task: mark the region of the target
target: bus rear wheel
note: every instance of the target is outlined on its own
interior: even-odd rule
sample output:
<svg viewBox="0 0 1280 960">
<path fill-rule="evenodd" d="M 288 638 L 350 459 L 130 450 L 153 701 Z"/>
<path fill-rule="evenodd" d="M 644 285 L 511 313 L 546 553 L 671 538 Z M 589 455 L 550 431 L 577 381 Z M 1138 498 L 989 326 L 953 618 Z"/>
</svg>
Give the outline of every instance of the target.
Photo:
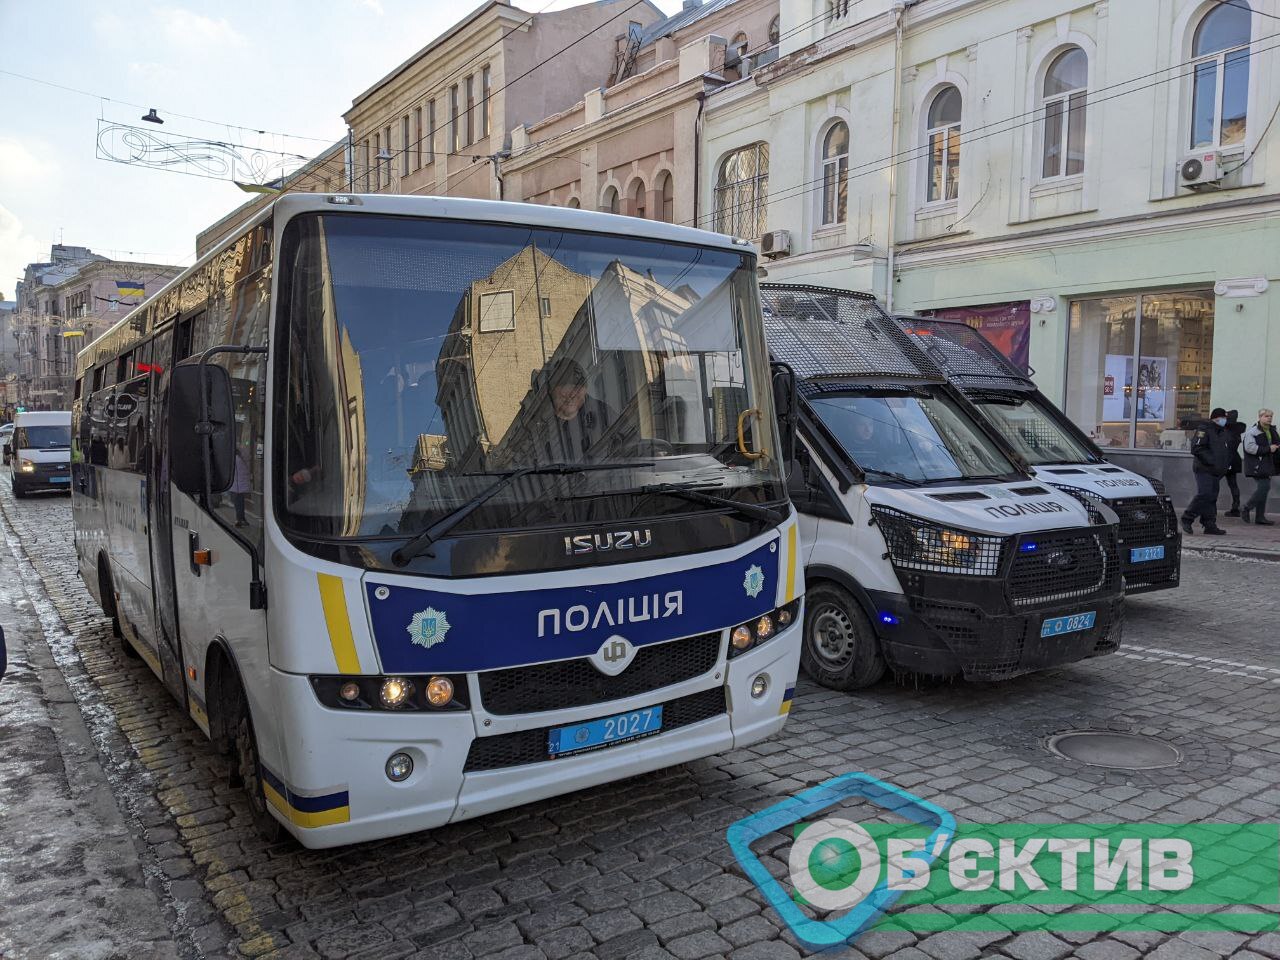
<svg viewBox="0 0 1280 960">
<path fill-rule="evenodd" d="M 270 812 L 264 790 L 259 752 L 246 698 L 242 690 L 236 689 L 234 711 L 230 715 L 234 740 L 232 744 L 233 779 L 244 788 L 254 826 L 263 839 L 270 843 L 277 843 L 285 837 L 284 827 Z"/>
<path fill-rule="evenodd" d="M 865 688 L 879 681 L 886 671 L 886 665 L 880 650 L 878 640 L 868 619 L 855 599 L 848 591 L 833 583 L 821 583 L 807 590 L 801 662 L 806 672 L 819 683 L 830 688 L 845 691 Z"/>
</svg>

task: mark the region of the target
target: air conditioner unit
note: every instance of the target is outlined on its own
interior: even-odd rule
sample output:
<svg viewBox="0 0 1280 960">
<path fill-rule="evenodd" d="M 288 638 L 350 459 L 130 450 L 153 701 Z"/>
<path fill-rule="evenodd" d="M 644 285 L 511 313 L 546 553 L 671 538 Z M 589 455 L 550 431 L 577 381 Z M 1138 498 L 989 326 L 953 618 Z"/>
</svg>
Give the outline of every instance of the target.
<svg viewBox="0 0 1280 960">
<path fill-rule="evenodd" d="M 1220 168 L 1220 155 L 1218 151 L 1207 151 L 1187 158 L 1179 164 L 1178 171 L 1179 184 L 1189 189 L 1201 189 L 1217 186 L 1223 177 Z"/>
<path fill-rule="evenodd" d="M 763 256 L 772 259 L 789 256 L 791 252 L 791 238 L 788 230 L 778 230 L 766 233 L 761 237 L 760 248 Z"/>
</svg>

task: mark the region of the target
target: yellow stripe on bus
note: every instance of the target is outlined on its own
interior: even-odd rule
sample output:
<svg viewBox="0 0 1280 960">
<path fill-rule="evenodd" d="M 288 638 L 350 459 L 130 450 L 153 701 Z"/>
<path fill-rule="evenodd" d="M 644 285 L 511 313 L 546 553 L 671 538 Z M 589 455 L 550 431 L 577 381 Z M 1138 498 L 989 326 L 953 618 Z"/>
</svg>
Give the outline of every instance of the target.
<svg viewBox="0 0 1280 960">
<path fill-rule="evenodd" d="M 319 812 L 308 812 L 297 810 L 268 783 L 264 780 L 262 786 L 265 797 L 275 808 L 291 822 L 300 827 L 313 828 L 349 822 L 350 818 L 350 806 L 342 806 Z"/>
<path fill-rule="evenodd" d="M 345 674 L 357 674 L 362 671 L 355 647 L 346 600 L 344 582 L 340 577 L 317 573 L 322 606 L 338 671 Z"/>
<path fill-rule="evenodd" d="M 796 597 L 795 584 L 798 561 L 797 552 L 797 523 L 793 521 L 788 530 L 788 568 L 784 603 L 788 603 Z"/>
</svg>

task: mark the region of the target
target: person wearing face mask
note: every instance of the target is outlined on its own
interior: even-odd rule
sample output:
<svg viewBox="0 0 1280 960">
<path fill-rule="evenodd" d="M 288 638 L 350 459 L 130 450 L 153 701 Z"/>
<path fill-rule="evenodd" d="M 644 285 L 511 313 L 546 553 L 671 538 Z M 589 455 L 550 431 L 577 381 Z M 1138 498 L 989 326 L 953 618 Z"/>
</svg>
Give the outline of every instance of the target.
<svg viewBox="0 0 1280 960">
<path fill-rule="evenodd" d="M 1231 436 L 1226 429 L 1227 413 L 1223 408 L 1214 408 L 1208 421 L 1201 424 L 1194 433 L 1190 449 L 1193 459 L 1193 469 L 1198 492 L 1181 517 L 1182 528 L 1187 535 L 1193 533 L 1194 520 L 1199 517 L 1205 534 L 1222 535 L 1226 533 L 1217 524 L 1217 502 L 1222 478 L 1228 474 L 1231 462 Z"/>
<path fill-rule="evenodd" d="M 1274 415 L 1272 410 L 1265 408 L 1259 411 L 1257 423 L 1246 431 L 1244 438 L 1244 471 L 1246 476 L 1254 478 L 1256 486 L 1252 496 L 1242 509 L 1242 518 L 1246 523 L 1253 522 L 1260 525 L 1274 525 L 1265 515 L 1266 504 L 1272 479 L 1280 470 L 1280 435 L 1273 423 Z"/>
</svg>

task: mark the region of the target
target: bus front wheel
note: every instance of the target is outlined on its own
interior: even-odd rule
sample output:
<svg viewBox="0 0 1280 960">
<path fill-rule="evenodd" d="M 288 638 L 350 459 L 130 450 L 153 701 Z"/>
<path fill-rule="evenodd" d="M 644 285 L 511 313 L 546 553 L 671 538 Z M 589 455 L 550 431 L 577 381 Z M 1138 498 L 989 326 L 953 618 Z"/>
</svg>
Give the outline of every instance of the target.
<svg viewBox="0 0 1280 960">
<path fill-rule="evenodd" d="M 235 696 L 235 709 L 231 717 L 234 737 L 233 746 L 233 780 L 238 781 L 245 791 L 255 828 L 267 843 L 276 843 L 283 839 L 285 834 L 284 828 L 268 809 L 262 778 L 260 758 L 256 738 L 245 695 L 238 689 Z"/>
<path fill-rule="evenodd" d="M 819 683 L 829 688 L 846 691 L 868 687 L 880 680 L 887 669 L 871 624 L 854 597 L 847 591 L 834 583 L 823 582 L 807 590 L 801 663 L 806 672 Z"/>
</svg>

